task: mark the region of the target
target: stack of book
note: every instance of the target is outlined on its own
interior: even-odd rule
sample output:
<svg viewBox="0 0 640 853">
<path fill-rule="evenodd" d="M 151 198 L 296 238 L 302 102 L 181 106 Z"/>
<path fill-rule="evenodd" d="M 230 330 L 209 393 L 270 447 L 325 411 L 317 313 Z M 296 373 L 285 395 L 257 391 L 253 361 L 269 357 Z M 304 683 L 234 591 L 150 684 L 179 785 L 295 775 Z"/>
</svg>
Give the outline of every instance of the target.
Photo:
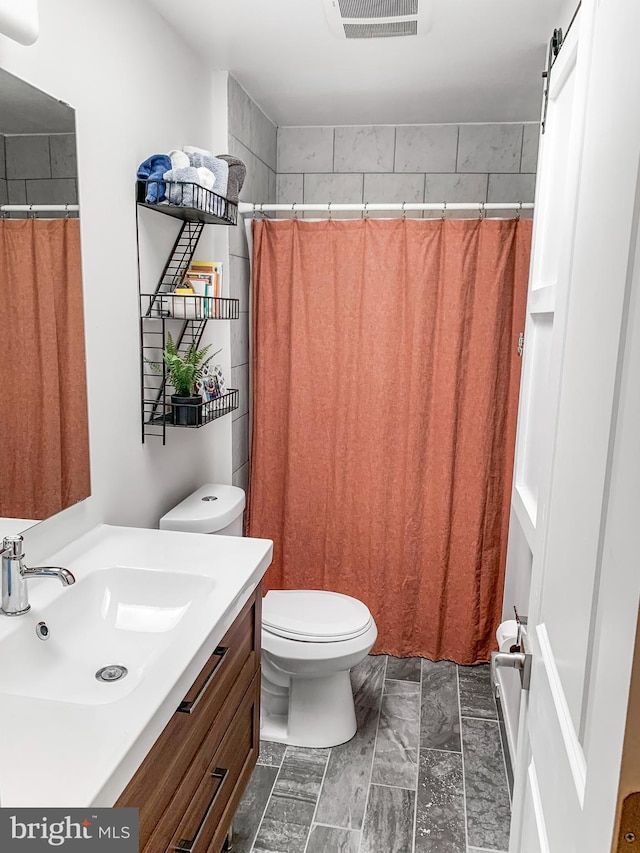
<svg viewBox="0 0 640 853">
<path fill-rule="evenodd" d="M 196 295 L 204 297 L 202 311 L 203 319 L 215 319 L 219 312 L 218 300 L 222 294 L 222 262 L 193 261 L 187 272 L 184 283 L 190 285 Z"/>
</svg>

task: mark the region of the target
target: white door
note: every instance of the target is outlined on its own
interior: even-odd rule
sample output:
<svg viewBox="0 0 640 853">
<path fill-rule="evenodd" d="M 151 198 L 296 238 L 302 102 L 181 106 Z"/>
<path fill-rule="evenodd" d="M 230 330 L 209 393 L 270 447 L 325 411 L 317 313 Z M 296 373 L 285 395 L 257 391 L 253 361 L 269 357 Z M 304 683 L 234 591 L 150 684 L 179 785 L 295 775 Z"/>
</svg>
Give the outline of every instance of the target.
<svg viewBox="0 0 640 853">
<path fill-rule="evenodd" d="M 530 690 L 522 693 L 510 853 L 607 853 L 610 849 L 640 586 L 636 527 L 640 526 L 640 438 L 628 449 L 640 381 L 640 359 L 630 357 L 640 328 L 635 326 L 633 293 L 640 271 L 635 255 L 640 213 L 639 173 L 640 151 L 640 54 L 636 44 L 640 26 L 640 4 L 629 0 L 585 0 L 551 72 L 546 130 L 541 147 L 507 571 L 505 606 L 515 603 L 528 618 L 524 649 L 533 656 Z M 612 655 L 612 636 L 620 646 Z M 635 509 L 635 521 L 629 525 L 629 513 Z"/>
</svg>

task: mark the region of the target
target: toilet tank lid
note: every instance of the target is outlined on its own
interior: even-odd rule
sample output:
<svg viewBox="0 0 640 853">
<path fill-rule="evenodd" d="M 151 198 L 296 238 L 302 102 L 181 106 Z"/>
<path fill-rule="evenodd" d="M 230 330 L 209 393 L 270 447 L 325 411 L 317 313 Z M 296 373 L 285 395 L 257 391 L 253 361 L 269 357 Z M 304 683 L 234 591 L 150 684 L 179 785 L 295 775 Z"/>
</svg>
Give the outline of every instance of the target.
<svg viewBox="0 0 640 853">
<path fill-rule="evenodd" d="M 214 533 L 226 527 L 242 514 L 245 506 L 245 492 L 237 487 L 219 484 L 205 484 L 191 494 L 161 518 L 159 524 L 160 529 L 178 531 L 200 533 Z"/>
</svg>

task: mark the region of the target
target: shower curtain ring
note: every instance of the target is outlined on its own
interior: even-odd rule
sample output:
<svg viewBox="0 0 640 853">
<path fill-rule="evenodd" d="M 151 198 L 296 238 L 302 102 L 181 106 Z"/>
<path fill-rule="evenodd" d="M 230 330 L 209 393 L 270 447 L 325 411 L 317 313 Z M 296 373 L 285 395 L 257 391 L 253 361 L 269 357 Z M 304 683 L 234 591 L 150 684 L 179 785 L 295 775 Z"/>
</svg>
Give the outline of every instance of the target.
<svg viewBox="0 0 640 853">
<path fill-rule="evenodd" d="M 522 201 L 519 201 L 518 204 L 519 205 L 516 214 L 515 219 L 516 217 L 516 221 L 519 221 L 521 217 L 521 213 L 523 204 Z"/>
<path fill-rule="evenodd" d="M 333 203 L 329 202 L 328 203 L 328 219 L 330 220 L 332 219 L 331 204 Z"/>
<path fill-rule="evenodd" d="M 480 205 L 480 213 L 479 217 L 482 221 L 485 217 L 485 203 L 483 200 Z"/>
<path fill-rule="evenodd" d="M 445 219 L 447 207 L 447 201 L 443 202 L 443 208 L 441 216 L 442 221 L 446 220 Z"/>
<path fill-rule="evenodd" d="M 402 205 L 402 219 L 406 219 L 406 210 L 405 208 L 406 202 L 403 202 Z"/>
<path fill-rule="evenodd" d="M 257 207 L 256 203 L 253 203 L 253 206 L 252 217 L 255 222 L 256 218 L 256 207 Z"/>
<path fill-rule="evenodd" d="M 363 218 L 367 219 L 369 218 L 368 211 L 368 202 L 365 201 L 364 204 L 364 211 Z"/>
<path fill-rule="evenodd" d="M 298 218 L 298 212 L 296 208 L 296 203 L 292 203 L 292 209 L 293 217 L 296 221 Z"/>
</svg>

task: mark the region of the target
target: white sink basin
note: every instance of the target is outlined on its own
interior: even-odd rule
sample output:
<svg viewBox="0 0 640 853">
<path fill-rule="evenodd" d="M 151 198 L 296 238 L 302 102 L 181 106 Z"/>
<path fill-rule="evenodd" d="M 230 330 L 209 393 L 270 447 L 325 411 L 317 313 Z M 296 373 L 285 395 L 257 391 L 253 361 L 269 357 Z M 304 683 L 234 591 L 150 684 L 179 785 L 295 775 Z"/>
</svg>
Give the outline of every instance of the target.
<svg viewBox="0 0 640 853">
<path fill-rule="evenodd" d="M 214 587 L 214 579 L 197 575 L 133 568 L 116 567 L 97 570 L 64 590 L 62 594 L 45 607 L 14 619 L 21 620 L 18 629 L 0 641 L 0 658 L 2 662 L 1 693 L 67 702 L 95 705 L 114 702 L 131 693 L 150 672 L 154 663 L 189 629 L 189 620 L 197 615 Z M 118 664 L 128 669 L 128 674 L 117 681 L 106 682 L 95 679 L 99 669 Z M 43 620 L 49 630 L 49 638 L 43 642 L 36 634 L 36 624 Z"/>
<path fill-rule="evenodd" d="M 272 542 L 265 540 L 100 525 L 53 554 L 34 553 L 28 531 L 25 537 L 26 564 L 59 565 L 73 572 L 77 583 L 64 588 L 56 579 L 33 578 L 27 581 L 32 611 L 12 619 L 0 614 L 0 732 L 4 733 L 0 763 L 0 802 L 3 807 L 112 806 L 181 702 L 186 693 L 260 581 L 272 558 Z M 96 680 L 96 671 L 111 664 L 126 667 L 129 673 L 121 680 L 105 683 Z M 36 625 L 44 620 L 51 634 L 45 642 L 36 637 Z"/>
</svg>

